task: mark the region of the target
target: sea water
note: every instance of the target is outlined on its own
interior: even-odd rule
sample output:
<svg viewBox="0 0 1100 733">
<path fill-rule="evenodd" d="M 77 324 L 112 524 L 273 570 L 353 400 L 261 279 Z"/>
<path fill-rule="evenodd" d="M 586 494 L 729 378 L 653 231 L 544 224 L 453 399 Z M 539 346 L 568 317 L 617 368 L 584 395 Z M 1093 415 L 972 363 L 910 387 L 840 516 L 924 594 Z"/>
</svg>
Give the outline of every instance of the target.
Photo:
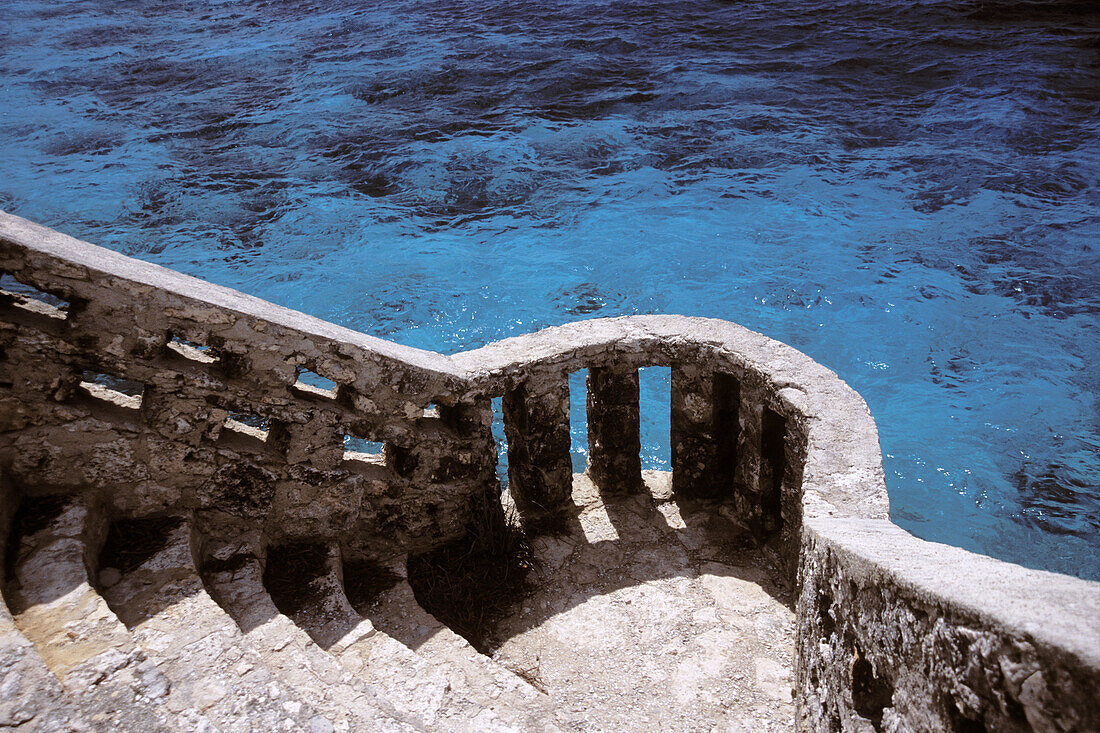
<svg viewBox="0 0 1100 733">
<path fill-rule="evenodd" d="M 0 207 L 85 239 L 401 343 L 450 353 L 576 319 L 639 313 L 678 313 L 729 319 L 789 343 L 836 371 L 866 398 L 879 426 L 894 521 L 917 534 L 1036 567 L 1100 579 L 1100 499 L 1100 256 L 1100 4 L 1093 2 L 922 1 L 600 2 L 265 0 L 6 0 L 0 21 Z M 646 466 L 668 467 L 667 373 L 654 370 L 642 381 Z M 574 379 L 574 422 L 583 404 L 583 375 Z M 574 447 L 583 464 L 582 413 Z"/>
</svg>

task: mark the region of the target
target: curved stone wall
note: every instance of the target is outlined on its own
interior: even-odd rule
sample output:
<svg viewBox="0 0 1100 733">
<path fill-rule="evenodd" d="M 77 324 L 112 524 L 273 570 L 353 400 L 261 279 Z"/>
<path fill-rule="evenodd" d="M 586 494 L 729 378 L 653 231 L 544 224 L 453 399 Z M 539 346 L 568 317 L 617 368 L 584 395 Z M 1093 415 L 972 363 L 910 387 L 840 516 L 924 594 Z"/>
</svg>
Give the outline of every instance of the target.
<svg viewBox="0 0 1100 733">
<path fill-rule="evenodd" d="M 0 267 L 6 292 L 0 299 L 0 469 L 21 494 L 93 493 L 115 518 L 188 510 L 207 526 L 259 532 L 261 545 L 296 539 L 335 541 L 350 558 L 422 549 L 460 535 L 479 503 L 497 496 L 491 400 L 501 396 L 509 448 L 510 491 L 524 513 L 553 516 L 568 499 L 570 485 L 568 373 L 587 369 L 590 472 L 603 491 L 639 491 L 637 368 L 671 366 L 673 489 L 691 499 L 733 498 L 743 525 L 778 549 L 798 590 L 797 690 L 801 724 L 805 730 L 1097 730 L 1100 719 L 1100 584 L 1022 568 L 915 538 L 891 523 L 875 424 L 863 400 L 835 374 L 788 346 L 728 322 L 677 316 L 624 317 L 568 324 L 450 356 L 401 347 L 87 244 L 6 214 L 0 214 Z"/>
</svg>

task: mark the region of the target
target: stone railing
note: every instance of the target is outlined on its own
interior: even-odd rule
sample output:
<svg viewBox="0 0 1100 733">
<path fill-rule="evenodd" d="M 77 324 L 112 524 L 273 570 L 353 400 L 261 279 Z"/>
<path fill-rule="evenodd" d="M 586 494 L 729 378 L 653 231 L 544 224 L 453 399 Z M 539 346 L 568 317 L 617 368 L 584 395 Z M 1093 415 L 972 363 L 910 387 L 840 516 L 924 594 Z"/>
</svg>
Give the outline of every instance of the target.
<svg viewBox="0 0 1100 733">
<path fill-rule="evenodd" d="M 509 490 L 523 513 L 553 517 L 568 504 L 571 485 L 568 373 L 588 369 L 589 473 L 602 491 L 640 492 L 638 368 L 672 367 L 672 489 L 683 499 L 731 499 L 744 526 L 777 547 L 797 592 L 796 697 L 804 730 L 1094 730 L 1100 728 L 1100 584 L 1027 569 L 913 537 L 891 523 L 875 424 L 861 398 L 830 371 L 788 346 L 727 322 L 675 316 L 647 316 L 579 322 L 449 356 L 398 346 L 93 246 L 12 216 L 0 214 L 0 310 L 0 469 L 22 495 L 92 491 L 115 518 L 187 510 L 207 524 L 258 530 L 267 544 L 303 538 L 336 542 L 349 558 L 424 549 L 460 535 L 480 504 L 499 496 L 491 399 L 501 396 L 509 451 Z"/>
<path fill-rule="evenodd" d="M 446 357 L 392 344 L 89 245 L 7 216 L 1 220 L 0 269 L 19 293 L 5 294 L 3 331 L 2 464 L 27 492 L 96 487 L 118 515 L 145 514 L 174 507 L 215 511 L 220 517 L 262 522 L 271 541 L 286 535 L 349 538 L 398 547 L 426 545 L 461 532 L 471 496 L 488 490 L 497 461 L 474 404 L 458 402 L 467 382 Z"/>
</svg>

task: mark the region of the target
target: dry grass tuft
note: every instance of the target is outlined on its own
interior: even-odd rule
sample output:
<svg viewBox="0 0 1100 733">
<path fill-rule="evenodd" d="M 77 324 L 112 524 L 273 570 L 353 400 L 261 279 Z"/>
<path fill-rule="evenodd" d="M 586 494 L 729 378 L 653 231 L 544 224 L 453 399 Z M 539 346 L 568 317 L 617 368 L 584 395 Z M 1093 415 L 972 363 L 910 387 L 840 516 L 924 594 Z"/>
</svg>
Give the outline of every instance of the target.
<svg viewBox="0 0 1100 733">
<path fill-rule="evenodd" d="M 528 594 L 527 575 L 535 564 L 535 558 L 523 531 L 515 520 L 511 522 L 497 502 L 485 501 L 479 510 L 477 520 L 462 538 L 424 554 L 410 558 L 408 565 L 408 580 L 420 605 L 483 653 L 490 653 L 493 645 L 492 632 L 497 622 Z"/>
<path fill-rule="evenodd" d="M 317 543 L 297 542 L 269 548 L 262 581 L 279 611 L 292 619 L 321 600 L 323 593 L 315 582 L 324 575 L 327 550 L 325 545 Z"/>
</svg>

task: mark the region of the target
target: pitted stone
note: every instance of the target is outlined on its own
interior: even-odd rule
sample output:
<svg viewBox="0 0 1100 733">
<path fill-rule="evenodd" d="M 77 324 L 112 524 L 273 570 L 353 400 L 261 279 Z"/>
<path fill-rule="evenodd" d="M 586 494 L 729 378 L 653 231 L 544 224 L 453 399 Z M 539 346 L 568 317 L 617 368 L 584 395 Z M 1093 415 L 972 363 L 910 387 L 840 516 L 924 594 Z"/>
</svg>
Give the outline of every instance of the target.
<svg viewBox="0 0 1100 733">
<path fill-rule="evenodd" d="M 533 514 L 555 514 L 569 500 L 572 466 L 570 450 L 568 381 L 565 372 L 552 372 L 525 381 L 504 394 L 503 405 L 506 433 L 508 440 L 509 488 L 521 510 Z"/>
<path fill-rule="evenodd" d="M 589 456 L 589 473 L 602 491 L 628 493 L 642 490 L 640 451 L 639 394 L 638 370 L 634 369 L 617 369 L 613 367 L 594 367 L 589 369 L 587 381 L 587 397 Z"/>
</svg>

